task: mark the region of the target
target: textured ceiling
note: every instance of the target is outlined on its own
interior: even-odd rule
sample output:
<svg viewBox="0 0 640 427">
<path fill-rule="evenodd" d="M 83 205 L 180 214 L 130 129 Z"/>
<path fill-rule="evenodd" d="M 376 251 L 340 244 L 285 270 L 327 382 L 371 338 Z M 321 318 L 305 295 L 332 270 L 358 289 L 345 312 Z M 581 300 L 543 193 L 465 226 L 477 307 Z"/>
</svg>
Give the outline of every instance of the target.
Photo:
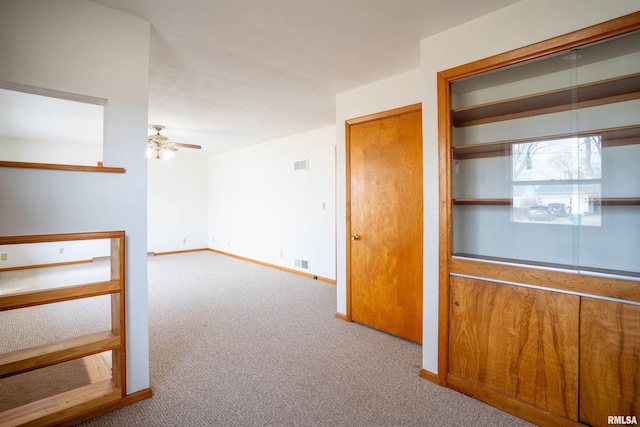
<svg viewBox="0 0 640 427">
<path fill-rule="evenodd" d="M 335 94 L 418 67 L 420 63 L 419 41 L 424 38 L 514 3 L 519 0 L 91 0 L 96 3 L 151 21 L 149 125 L 160 124 L 167 128 L 162 133 L 174 141 L 203 145 L 202 154 L 218 152 L 335 124 Z"/>
</svg>

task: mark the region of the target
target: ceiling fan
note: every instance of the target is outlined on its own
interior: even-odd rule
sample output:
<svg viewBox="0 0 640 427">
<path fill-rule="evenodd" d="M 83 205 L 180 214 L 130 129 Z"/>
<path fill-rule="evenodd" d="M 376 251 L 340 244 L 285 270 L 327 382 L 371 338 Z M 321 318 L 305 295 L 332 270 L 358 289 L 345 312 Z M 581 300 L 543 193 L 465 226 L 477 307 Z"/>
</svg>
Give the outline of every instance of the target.
<svg viewBox="0 0 640 427">
<path fill-rule="evenodd" d="M 179 150 L 175 147 L 198 149 L 202 149 L 200 145 L 188 144 L 170 141 L 167 137 L 160 134 L 160 131 L 165 127 L 161 125 L 153 125 L 152 127 L 156 130 L 156 134 L 150 135 L 148 137 L 147 158 L 151 158 L 168 160 L 173 157 L 175 152 Z"/>
</svg>

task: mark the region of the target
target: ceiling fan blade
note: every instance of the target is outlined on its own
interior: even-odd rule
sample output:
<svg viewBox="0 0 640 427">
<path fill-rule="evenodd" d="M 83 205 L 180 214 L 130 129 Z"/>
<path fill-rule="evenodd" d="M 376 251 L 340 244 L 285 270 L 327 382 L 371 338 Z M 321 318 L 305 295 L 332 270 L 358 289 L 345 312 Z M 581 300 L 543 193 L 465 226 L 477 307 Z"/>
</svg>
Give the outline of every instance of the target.
<svg viewBox="0 0 640 427">
<path fill-rule="evenodd" d="M 171 145 L 165 145 L 165 148 L 171 151 L 179 151 L 176 148 Z"/>
<path fill-rule="evenodd" d="M 172 142 L 173 145 L 179 147 L 197 149 L 201 149 L 201 147 L 200 145 L 190 144 L 186 144 L 182 143 Z"/>
</svg>

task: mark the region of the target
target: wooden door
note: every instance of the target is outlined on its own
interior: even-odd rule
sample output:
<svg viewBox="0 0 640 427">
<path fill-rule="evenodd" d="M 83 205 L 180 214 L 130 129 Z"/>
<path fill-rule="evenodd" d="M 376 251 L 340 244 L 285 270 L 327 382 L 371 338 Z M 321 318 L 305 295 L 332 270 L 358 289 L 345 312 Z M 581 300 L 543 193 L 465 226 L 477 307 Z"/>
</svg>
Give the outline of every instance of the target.
<svg viewBox="0 0 640 427">
<path fill-rule="evenodd" d="M 350 239 L 348 243 L 348 317 L 354 321 L 421 344 L 422 334 L 422 267 L 423 245 L 422 122 L 420 104 L 383 114 L 347 122 L 348 186 L 348 206 L 347 229 Z"/>
</svg>

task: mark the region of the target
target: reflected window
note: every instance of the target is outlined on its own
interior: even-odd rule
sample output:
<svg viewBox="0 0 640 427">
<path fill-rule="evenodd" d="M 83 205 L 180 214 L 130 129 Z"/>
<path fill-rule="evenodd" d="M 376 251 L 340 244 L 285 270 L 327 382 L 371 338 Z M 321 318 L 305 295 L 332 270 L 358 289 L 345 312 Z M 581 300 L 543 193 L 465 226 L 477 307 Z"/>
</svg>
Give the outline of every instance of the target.
<svg viewBox="0 0 640 427">
<path fill-rule="evenodd" d="M 513 221 L 518 222 L 549 223 L 555 224 L 601 226 L 600 208 L 602 168 L 601 145 L 601 137 L 597 135 L 590 136 L 519 143 L 512 144 L 512 179 L 513 201 Z"/>
</svg>

